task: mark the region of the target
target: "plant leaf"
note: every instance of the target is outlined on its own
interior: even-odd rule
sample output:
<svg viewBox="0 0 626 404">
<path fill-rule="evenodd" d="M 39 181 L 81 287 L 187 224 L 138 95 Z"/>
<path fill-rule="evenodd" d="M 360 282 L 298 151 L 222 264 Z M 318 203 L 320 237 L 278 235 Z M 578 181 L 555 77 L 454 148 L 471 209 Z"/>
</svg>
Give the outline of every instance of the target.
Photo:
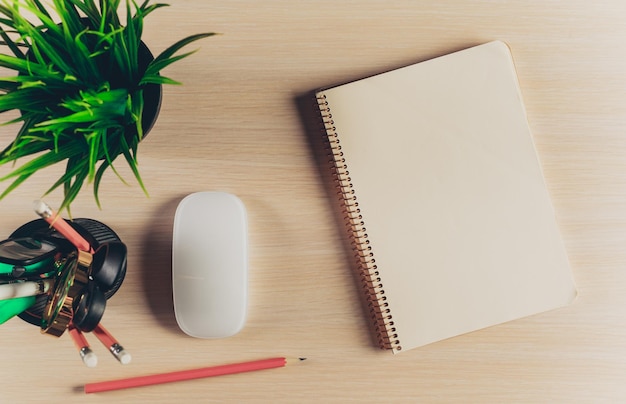
<svg viewBox="0 0 626 404">
<path fill-rule="evenodd" d="M 136 142 L 130 147 L 123 135 L 120 139 L 120 143 L 122 148 L 122 152 L 136 179 L 144 193 L 147 197 L 149 195 L 147 190 L 140 176 L 135 155 L 136 151 Z"/>
<path fill-rule="evenodd" d="M 146 75 L 153 75 L 157 74 L 163 69 L 171 64 L 176 62 L 191 55 L 197 51 L 192 51 L 180 55 L 174 56 L 156 61 L 152 61 L 146 71 Z"/>
<path fill-rule="evenodd" d="M 202 33 L 200 34 L 192 35 L 182 39 L 178 41 L 166 49 L 153 60 L 150 65 L 156 64 L 162 60 L 170 58 L 174 54 L 179 50 L 185 46 L 195 41 L 211 36 L 218 35 L 217 33 Z"/>
<path fill-rule="evenodd" d="M 25 163 L 10 173 L 0 178 L 0 181 L 2 181 L 15 177 L 27 174 L 32 174 L 41 169 L 77 155 L 79 155 L 83 152 L 83 148 L 78 145 L 72 144 L 68 144 L 63 148 L 61 148 L 57 151 L 50 151 Z"/>
<path fill-rule="evenodd" d="M 182 82 L 176 81 L 170 78 L 162 76 L 157 74 L 157 75 L 144 76 L 141 81 L 140 83 L 141 85 L 154 84 L 161 84 L 178 85 L 182 85 Z"/>
<path fill-rule="evenodd" d="M 30 174 L 25 174 L 20 176 L 11 183 L 0 195 L 0 200 L 1 200 L 8 195 L 11 191 L 15 190 L 15 189 L 32 175 L 32 173 Z"/>
<path fill-rule="evenodd" d="M 100 11 L 93 0 L 67 0 L 75 7 L 82 11 L 89 20 L 94 28 L 98 28 L 101 20 L 103 21 L 101 16 Z"/>
<path fill-rule="evenodd" d="M 81 163 L 68 160 L 68 168 L 73 172 L 78 171 L 74 177 L 73 183 L 71 182 L 71 178 L 66 181 L 64 185 L 64 198 L 58 210 L 63 210 L 65 209 L 69 211 L 70 204 L 74 201 L 82 187 L 83 184 L 88 174 L 88 170 L 82 169 L 81 171 Z"/>
</svg>

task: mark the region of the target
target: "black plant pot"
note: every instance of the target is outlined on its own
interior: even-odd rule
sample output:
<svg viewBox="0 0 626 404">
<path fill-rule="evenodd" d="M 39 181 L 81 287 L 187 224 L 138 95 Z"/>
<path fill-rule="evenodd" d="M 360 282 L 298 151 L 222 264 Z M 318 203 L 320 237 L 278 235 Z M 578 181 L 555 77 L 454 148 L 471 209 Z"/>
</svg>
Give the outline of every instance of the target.
<svg viewBox="0 0 626 404">
<path fill-rule="evenodd" d="M 158 84 L 147 84 L 143 91 L 144 109 L 142 119 L 142 125 L 144 137 L 152 129 L 156 121 L 161 108 L 162 98 L 162 85 Z M 139 47 L 139 66 L 142 71 L 145 71 L 151 61 L 154 60 L 154 57 L 145 43 L 142 40 Z"/>
</svg>

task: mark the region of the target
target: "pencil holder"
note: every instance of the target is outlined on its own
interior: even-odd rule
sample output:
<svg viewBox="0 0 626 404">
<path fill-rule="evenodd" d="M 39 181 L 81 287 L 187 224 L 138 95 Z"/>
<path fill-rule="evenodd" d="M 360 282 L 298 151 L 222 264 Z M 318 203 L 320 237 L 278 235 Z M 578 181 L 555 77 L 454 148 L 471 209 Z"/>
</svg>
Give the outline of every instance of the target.
<svg viewBox="0 0 626 404">
<path fill-rule="evenodd" d="M 83 247 L 78 249 L 75 240 L 70 240 L 47 221 L 42 219 L 33 220 L 16 229 L 6 240 L 0 242 L 0 288 L 5 288 L 5 296 L 0 295 L 0 324 L 15 315 L 27 322 L 41 328 L 42 333 L 59 337 L 70 327 L 87 333 L 98 326 L 106 307 L 106 301 L 118 291 L 125 277 L 127 252 L 124 244 L 113 230 L 101 222 L 91 219 L 79 218 L 67 223 L 75 236 L 84 242 Z"/>
</svg>

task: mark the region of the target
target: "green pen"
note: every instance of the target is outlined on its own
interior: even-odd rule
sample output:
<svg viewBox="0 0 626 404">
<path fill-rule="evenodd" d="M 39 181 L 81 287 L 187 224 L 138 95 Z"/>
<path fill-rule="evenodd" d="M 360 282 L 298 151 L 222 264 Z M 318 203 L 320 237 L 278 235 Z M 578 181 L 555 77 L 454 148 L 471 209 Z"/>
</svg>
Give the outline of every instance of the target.
<svg viewBox="0 0 626 404">
<path fill-rule="evenodd" d="M 0 324 L 2 324 L 11 318 L 22 312 L 30 307 L 34 304 L 36 300 L 36 296 L 26 296 L 17 298 L 4 300 L 0 301 Z"/>
</svg>

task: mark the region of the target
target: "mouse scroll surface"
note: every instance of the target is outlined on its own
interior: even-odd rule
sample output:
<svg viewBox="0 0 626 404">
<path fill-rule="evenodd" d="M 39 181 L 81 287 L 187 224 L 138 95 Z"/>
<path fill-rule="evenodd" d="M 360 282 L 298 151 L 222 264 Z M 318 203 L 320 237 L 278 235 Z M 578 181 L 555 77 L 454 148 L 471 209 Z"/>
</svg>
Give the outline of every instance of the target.
<svg viewBox="0 0 626 404">
<path fill-rule="evenodd" d="M 221 338 L 231 336 L 237 333 L 243 328 L 247 309 L 247 273 L 248 269 L 247 236 L 247 217 L 244 205 L 239 198 L 231 194 L 219 192 L 198 192 L 185 197 L 180 203 L 176 211 L 174 222 L 172 254 L 172 274 L 174 309 L 178 325 L 188 335 L 201 338 Z"/>
</svg>

